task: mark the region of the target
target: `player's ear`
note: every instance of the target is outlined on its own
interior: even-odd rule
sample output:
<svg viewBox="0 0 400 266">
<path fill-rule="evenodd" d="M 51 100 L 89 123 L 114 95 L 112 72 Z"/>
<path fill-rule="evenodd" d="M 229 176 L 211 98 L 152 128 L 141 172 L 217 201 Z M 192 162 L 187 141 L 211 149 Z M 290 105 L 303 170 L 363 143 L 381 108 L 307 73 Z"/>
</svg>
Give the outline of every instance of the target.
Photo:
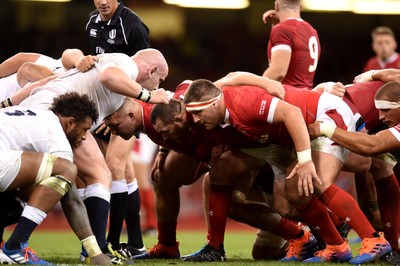
<svg viewBox="0 0 400 266">
<path fill-rule="evenodd" d="M 215 110 L 216 109 L 218 109 L 219 105 L 219 101 L 216 102 L 210 107 Z"/>
<path fill-rule="evenodd" d="M 182 114 L 179 114 L 174 117 L 174 122 L 177 123 L 181 123 L 183 120 Z"/>
<path fill-rule="evenodd" d="M 76 123 L 74 118 L 72 117 L 63 117 L 62 120 L 62 126 L 64 130 L 64 132 L 68 132 L 75 127 Z"/>
<path fill-rule="evenodd" d="M 158 68 L 156 67 L 158 66 L 154 65 L 150 67 L 148 72 L 149 78 L 154 74 L 156 73 Z"/>
</svg>

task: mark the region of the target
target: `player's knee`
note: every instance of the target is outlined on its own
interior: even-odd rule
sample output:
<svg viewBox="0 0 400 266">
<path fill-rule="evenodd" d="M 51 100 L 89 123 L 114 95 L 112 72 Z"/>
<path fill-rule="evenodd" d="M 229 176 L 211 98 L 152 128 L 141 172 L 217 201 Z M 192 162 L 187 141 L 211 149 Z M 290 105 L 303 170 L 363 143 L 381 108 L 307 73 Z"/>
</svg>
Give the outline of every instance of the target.
<svg viewBox="0 0 400 266">
<path fill-rule="evenodd" d="M 72 182 L 63 176 L 61 175 L 54 175 L 56 176 L 51 176 L 39 183 L 41 185 L 46 186 L 52 189 L 57 192 L 62 196 L 63 196 L 71 189 L 72 183 Z"/>
<path fill-rule="evenodd" d="M 53 173 L 55 175 L 60 175 L 69 180 L 70 182 L 74 183 L 76 179 L 78 172 L 77 166 L 73 163 L 67 160 L 61 158 L 57 158 L 59 159 L 55 162 L 55 166 L 57 166 L 58 171 Z"/>
<path fill-rule="evenodd" d="M 46 186 L 52 189 L 57 192 L 63 197 L 70 189 L 77 176 L 77 167 L 73 163 L 66 160 L 53 155 L 45 153 L 44 155 L 36 177 L 35 184 Z"/>
</svg>

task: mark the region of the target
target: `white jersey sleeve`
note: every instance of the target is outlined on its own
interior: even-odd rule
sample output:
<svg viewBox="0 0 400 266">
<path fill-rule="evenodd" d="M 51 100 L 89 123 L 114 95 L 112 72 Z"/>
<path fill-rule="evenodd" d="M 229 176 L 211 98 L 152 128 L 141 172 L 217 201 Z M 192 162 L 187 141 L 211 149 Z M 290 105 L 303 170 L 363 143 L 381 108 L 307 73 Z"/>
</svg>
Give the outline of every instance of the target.
<svg viewBox="0 0 400 266">
<path fill-rule="evenodd" d="M 136 80 L 138 73 L 138 68 L 136 64 L 131 57 L 121 53 L 108 53 L 110 54 L 105 54 L 99 55 L 99 59 L 98 63 L 95 67 L 100 71 L 101 71 L 105 68 L 111 66 L 117 66 L 121 68 L 126 74 L 134 80 Z"/>
<path fill-rule="evenodd" d="M 389 130 L 396 138 L 400 143 L 400 124 L 396 125 L 395 127 L 389 128 Z"/>
<path fill-rule="evenodd" d="M 55 73 L 60 73 L 64 72 L 64 67 L 63 67 L 61 59 L 55 59 L 45 55 L 40 55 L 38 59 L 37 59 L 35 63 L 39 65 L 45 66 L 47 67 Z"/>
</svg>

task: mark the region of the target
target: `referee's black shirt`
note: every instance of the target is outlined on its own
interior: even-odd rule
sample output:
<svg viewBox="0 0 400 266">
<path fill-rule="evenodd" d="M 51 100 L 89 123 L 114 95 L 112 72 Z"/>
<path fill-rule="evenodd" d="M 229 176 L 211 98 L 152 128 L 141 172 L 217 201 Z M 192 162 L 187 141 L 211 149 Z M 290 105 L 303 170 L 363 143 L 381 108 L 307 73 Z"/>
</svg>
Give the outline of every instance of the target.
<svg viewBox="0 0 400 266">
<path fill-rule="evenodd" d="M 86 26 L 87 36 L 88 34 L 90 53 L 93 55 L 105 53 L 124 53 L 130 56 L 134 55 L 137 51 L 150 47 L 149 34 L 149 29 L 140 18 L 139 16 L 130 9 L 124 6 L 121 1 L 112 19 L 108 21 L 102 21 L 98 11 L 96 10 L 90 13 L 88 22 Z"/>
</svg>

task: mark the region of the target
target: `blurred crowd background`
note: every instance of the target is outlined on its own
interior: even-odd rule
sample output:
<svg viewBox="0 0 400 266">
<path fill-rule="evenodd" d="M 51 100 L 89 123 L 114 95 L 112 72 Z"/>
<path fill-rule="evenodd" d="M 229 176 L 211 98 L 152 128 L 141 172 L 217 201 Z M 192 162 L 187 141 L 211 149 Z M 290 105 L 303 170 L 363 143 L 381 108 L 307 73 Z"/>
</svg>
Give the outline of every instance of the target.
<svg viewBox="0 0 400 266">
<path fill-rule="evenodd" d="M 248 8 L 236 10 L 184 8 L 166 4 L 161 0 L 124 0 L 124 4 L 136 12 L 149 27 L 152 46 L 162 51 L 170 65 L 170 74 L 163 87 L 172 90 L 184 79 L 206 78 L 212 80 L 216 80 L 231 71 L 241 70 L 261 74 L 267 65 L 267 43 L 271 26 L 263 23 L 261 19 L 263 12 L 274 7 L 274 0 L 251 0 Z M 64 49 L 75 47 L 87 51 L 85 28 L 89 12 L 95 8 L 91 0 L 73 0 L 59 3 L 28 0 L 2 0 L 0 11 L 0 62 L 20 51 L 42 53 L 58 59 Z M 347 12 L 316 12 L 302 11 L 302 17 L 316 28 L 319 33 L 322 49 L 321 59 L 316 75 L 315 82 L 332 81 L 351 82 L 354 76 L 362 71 L 362 67 L 368 58 L 374 55 L 371 46 L 371 30 L 377 26 L 385 25 L 393 29 L 398 40 L 400 32 L 398 25 L 399 15 L 366 15 Z"/>
<path fill-rule="evenodd" d="M 250 0 L 250 6 L 240 10 L 184 8 L 166 4 L 161 0 L 123 0 L 123 3 L 137 13 L 149 28 L 152 47 L 159 49 L 165 55 L 170 67 L 170 74 L 161 87 L 172 90 L 185 79 L 205 78 L 214 81 L 232 71 L 247 71 L 261 75 L 267 66 L 267 46 L 271 25 L 262 23 L 262 15 L 266 10 L 274 8 L 274 0 Z M 85 28 L 89 14 L 94 8 L 93 0 L 72 0 L 60 3 L 29 0 L 1 0 L 0 15 L 0 62 L 19 52 L 35 52 L 58 58 L 66 48 L 78 48 L 87 53 L 88 49 Z M 398 24 L 399 15 L 367 14 L 356 14 L 349 12 L 316 12 L 302 11 L 302 18 L 309 22 L 318 31 L 322 49 L 321 57 L 315 78 L 315 84 L 327 81 L 340 81 L 345 84 L 351 83 L 354 77 L 361 72 L 364 64 L 374 53 L 371 47 L 371 32 L 375 27 L 384 25 L 392 28 L 398 41 L 400 32 Z M 194 186 L 183 188 L 181 215 L 188 217 L 202 218 L 201 184 L 197 182 Z M 343 187 L 351 187 L 350 179 L 342 179 Z M 56 217 L 62 213 L 59 208 Z"/>
</svg>

